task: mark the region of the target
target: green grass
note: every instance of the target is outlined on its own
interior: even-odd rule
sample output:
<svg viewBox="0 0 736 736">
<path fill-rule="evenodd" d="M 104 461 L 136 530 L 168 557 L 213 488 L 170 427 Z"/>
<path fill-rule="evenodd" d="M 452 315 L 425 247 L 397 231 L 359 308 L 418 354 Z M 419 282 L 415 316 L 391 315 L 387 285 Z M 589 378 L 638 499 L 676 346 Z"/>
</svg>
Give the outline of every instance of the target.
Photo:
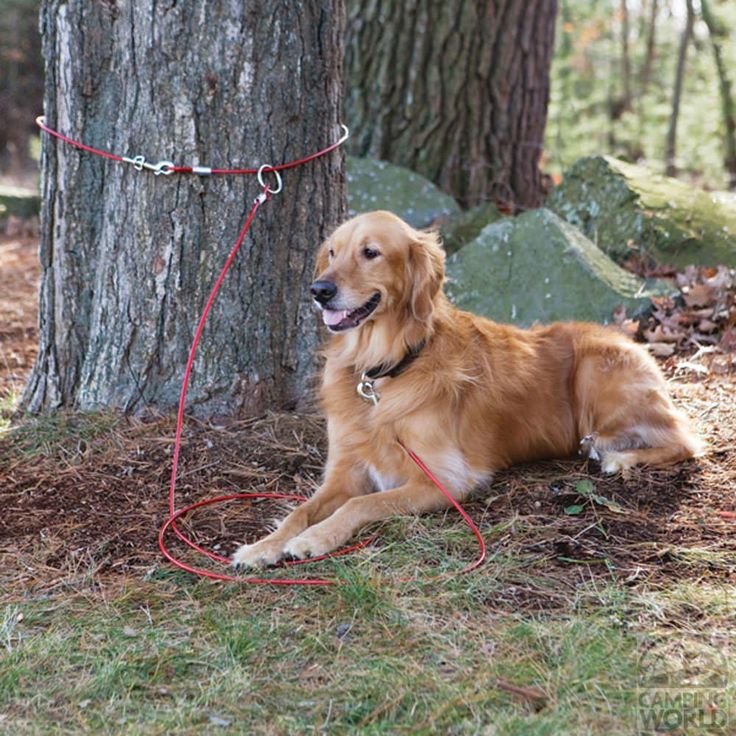
<svg viewBox="0 0 736 736">
<path fill-rule="evenodd" d="M 12 418 L 19 400 L 19 395 L 11 392 L 3 396 L 0 397 L 0 438 L 11 429 L 12 423 Z"/>
<path fill-rule="evenodd" d="M 14 734 L 95 733 L 307 733 L 606 734 L 636 734 L 636 695 L 641 653 L 653 644 L 731 630 L 736 612 L 734 590 L 687 584 L 663 590 L 633 590 L 611 584 L 582 586 L 567 609 L 545 614 L 499 609 L 491 600 L 503 577 L 520 573 L 513 561 L 498 560 L 467 578 L 393 585 L 377 577 L 368 563 L 328 565 L 347 582 L 332 589 L 278 590 L 219 585 L 190 580 L 135 582 L 116 594 L 29 596 L 6 606 L 0 620 L 0 731 Z M 548 696 L 544 706 L 509 692 L 507 685 L 540 690 Z M 410 572 L 412 561 L 394 556 L 395 573 Z M 736 693 L 721 687 L 733 704 Z"/>
<path fill-rule="evenodd" d="M 112 429 L 121 422 L 120 415 L 113 412 L 102 412 L 83 414 L 60 412 L 48 415 L 26 416 L 20 421 L 12 422 L 12 410 L 15 400 L 12 396 L 0 403 L 0 438 L 18 456 L 28 458 L 35 456 L 54 457 L 65 457 L 84 452 L 89 444 L 100 437 L 105 439 L 105 445 L 109 445 L 109 436 Z M 4 414 L 6 402 L 8 410 Z M 7 414 L 8 419 L 2 418 Z"/>
<path fill-rule="evenodd" d="M 491 736 L 625 735 L 643 733 L 641 720 L 661 714 L 656 706 L 640 707 L 641 697 L 659 693 L 653 685 L 666 678 L 669 698 L 707 692 L 719 718 L 730 718 L 731 726 L 702 727 L 696 719 L 710 715 L 698 704 L 688 712 L 692 723 L 677 734 L 730 734 L 736 731 L 736 679 L 728 637 L 736 628 L 736 586 L 728 582 L 733 561 L 707 548 L 668 549 L 692 579 L 652 585 L 643 580 L 627 581 L 603 565 L 556 564 L 507 540 L 542 536 L 541 519 L 513 515 L 501 523 L 482 526 L 490 550 L 485 566 L 467 576 L 453 576 L 478 554 L 474 539 L 450 512 L 414 519 L 394 519 L 380 526 L 379 542 L 348 557 L 322 562 L 297 573 L 339 579 L 342 584 L 329 588 L 282 588 L 241 586 L 200 581 L 163 563 L 122 587 L 79 572 L 74 581 L 48 592 L 0 590 L 0 734 L 403 734 L 487 734 Z M 103 447 L 115 420 L 113 416 L 35 418 L 11 433 L 12 452 L 28 457 L 64 458 L 66 454 Z M 720 587 L 700 580 L 703 569 L 725 582 Z"/>
</svg>

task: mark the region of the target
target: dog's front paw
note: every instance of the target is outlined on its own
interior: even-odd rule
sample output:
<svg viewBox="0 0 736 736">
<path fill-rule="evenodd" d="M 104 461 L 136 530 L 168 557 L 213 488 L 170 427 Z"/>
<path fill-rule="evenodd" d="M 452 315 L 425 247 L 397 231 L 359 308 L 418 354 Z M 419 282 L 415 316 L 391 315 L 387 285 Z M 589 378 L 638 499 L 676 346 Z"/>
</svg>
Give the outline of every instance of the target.
<svg viewBox="0 0 736 736">
<path fill-rule="evenodd" d="M 285 546 L 284 551 L 285 556 L 295 559 L 304 559 L 321 556 L 335 549 L 339 545 L 339 540 L 332 534 L 327 533 L 318 529 L 318 525 L 289 540 Z"/>
<path fill-rule="evenodd" d="M 253 544 L 244 544 L 234 553 L 231 564 L 235 567 L 241 567 L 260 568 L 275 565 L 284 555 L 284 545 L 283 541 L 264 539 Z"/>
</svg>

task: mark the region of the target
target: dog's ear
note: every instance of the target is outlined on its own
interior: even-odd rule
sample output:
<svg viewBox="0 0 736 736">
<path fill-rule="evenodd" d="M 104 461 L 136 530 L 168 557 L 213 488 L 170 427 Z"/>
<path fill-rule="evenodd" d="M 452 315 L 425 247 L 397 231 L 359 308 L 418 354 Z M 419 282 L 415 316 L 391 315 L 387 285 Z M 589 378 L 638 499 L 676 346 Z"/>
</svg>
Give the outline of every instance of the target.
<svg viewBox="0 0 736 736">
<path fill-rule="evenodd" d="M 418 231 L 414 230 L 410 243 L 409 260 L 408 264 L 410 284 L 410 298 L 409 305 L 412 315 L 421 322 L 428 322 L 434 310 L 434 299 L 443 284 L 445 273 L 444 267 L 445 257 L 438 233 L 434 231 Z"/>
<path fill-rule="evenodd" d="M 314 274 L 315 278 L 324 272 L 327 268 L 329 264 L 329 250 L 330 248 L 329 241 L 324 241 L 318 250 L 315 263 L 315 269 Z"/>
</svg>

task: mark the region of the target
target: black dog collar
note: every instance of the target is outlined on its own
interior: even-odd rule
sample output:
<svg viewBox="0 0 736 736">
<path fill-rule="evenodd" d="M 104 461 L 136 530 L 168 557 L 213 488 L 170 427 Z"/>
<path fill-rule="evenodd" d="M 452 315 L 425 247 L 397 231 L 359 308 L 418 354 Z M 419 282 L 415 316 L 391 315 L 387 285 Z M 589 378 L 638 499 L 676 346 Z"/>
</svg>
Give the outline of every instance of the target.
<svg viewBox="0 0 736 736">
<path fill-rule="evenodd" d="M 374 380 L 385 377 L 395 377 L 407 369 L 410 364 L 416 359 L 427 343 L 425 338 L 421 342 L 411 348 L 400 361 L 392 366 L 387 366 L 383 363 L 376 366 L 369 370 L 365 371 L 364 376 L 371 380 Z"/>
</svg>

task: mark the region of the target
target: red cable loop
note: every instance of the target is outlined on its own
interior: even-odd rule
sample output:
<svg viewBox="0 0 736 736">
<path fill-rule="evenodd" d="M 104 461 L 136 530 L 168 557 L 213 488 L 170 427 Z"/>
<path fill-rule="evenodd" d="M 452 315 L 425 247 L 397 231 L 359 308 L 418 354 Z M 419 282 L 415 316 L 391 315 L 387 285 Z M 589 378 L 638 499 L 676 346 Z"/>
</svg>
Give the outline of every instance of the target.
<svg viewBox="0 0 736 736">
<path fill-rule="evenodd" d="M 47 126 L 45 122 L 45 116 L 41 115 L 36 118 L 35 122 L 40 129 L 72 146 L 95 154 L 99 156 L 121 162 L 125 162 L 124 157 L 103 150 L 92 147 L 77 141 Z M 340 139 L 321 150 L 296 160 L 268 167 L 267 169 L 279 172 L 297 167 L 323 156 L 337 149 L 347 140 L 348 134 L 347 127 L 343 125 L 344 132 Z M 210 174 L 217 175 L 252 175 L 258 173 L 259 167 L 253 168 L 235 168 L 231 169 L 221 168 L 210 168 Z M 170 173 L 193 173 L 193 166 L 170 166 Z"/>
<path fill-rule="evenodd" d="M 45 123 L 45 116 L 42 115 L 37 117 L 35 121 L 38 127 L 45 132 L 60 139 L 68 144 L 72 146 L 95 154 L 106 158 L 121 162 L 124 161 L 122 157 L 115 154 L 91 147 L 68 137 L 48 127 Z"/>
<path fill-rule="evenodd" d="M 253 584 L 284 585 L 329 586 L 341 583 L 340 579 L 314 578 L 274 578 L 234 576 L 188 565 L 175 557 L 166 546 L 166 534 L 170 528 L 182 542 L 199 553 L 219 563 L 228 564 L 229 559 L 205 549 L 187 537 L 176 525 L 176 521 L 188 513 L 202 507 L 243 498 L 272 498 L 303 502 L 308 499 L 294 494 L 254 492 L 232 494 L 210 498 L 176 509 L 175 494 L 178 464 L 180 454 L 186 396 L 196 351 L 209 313 L 225 277 L 237 254 L 260 206 L 271 198 L 271 189 L 264 185 L 262 193 L 256 198 L 208 298 L 194 335 L 183 377 L 178 410 L 169 491 L 169 515 L 159 530 L 158 545 L 163 556 L 178 568 L 193 574 L 215 580 Z M 433 484 L 437 487 L 460 514 L 477 539 L 479 547 L 479 557 L 456 574 L 465 574 L 479 567 L 486 559 L 486 544 L 475 523 L 439 480 L 415 453 L 398 440 L 400 446 Z M 35 121 L 42 130 L 74 147 L 115 161 L 126 162 L 121 156 L 85 145 L 48 127 L 43 116 L 39 116 Z M 269 167 L 265 170 L 284 171 L 309 162 L 338 148 L 347 137 L 347 127 L 341 139 L 326 148 L 297 160 Z M 356 544 L 319 557 L 282 563 L 286 567 L 309 563 L 350 553 L 371 543 L 376 537 L 372 537 Z M 211 174 L 257 174 L 259 168 L 244 169 L 212 169 Z M 192 173 L 192 167 L 171 166 L 170 173 Z M 446 577 L 446 573 L 432 577 L 434 579 Z M 404 578 L 399 582 L 411 582 L 413 578 Z"/>
</svg>

